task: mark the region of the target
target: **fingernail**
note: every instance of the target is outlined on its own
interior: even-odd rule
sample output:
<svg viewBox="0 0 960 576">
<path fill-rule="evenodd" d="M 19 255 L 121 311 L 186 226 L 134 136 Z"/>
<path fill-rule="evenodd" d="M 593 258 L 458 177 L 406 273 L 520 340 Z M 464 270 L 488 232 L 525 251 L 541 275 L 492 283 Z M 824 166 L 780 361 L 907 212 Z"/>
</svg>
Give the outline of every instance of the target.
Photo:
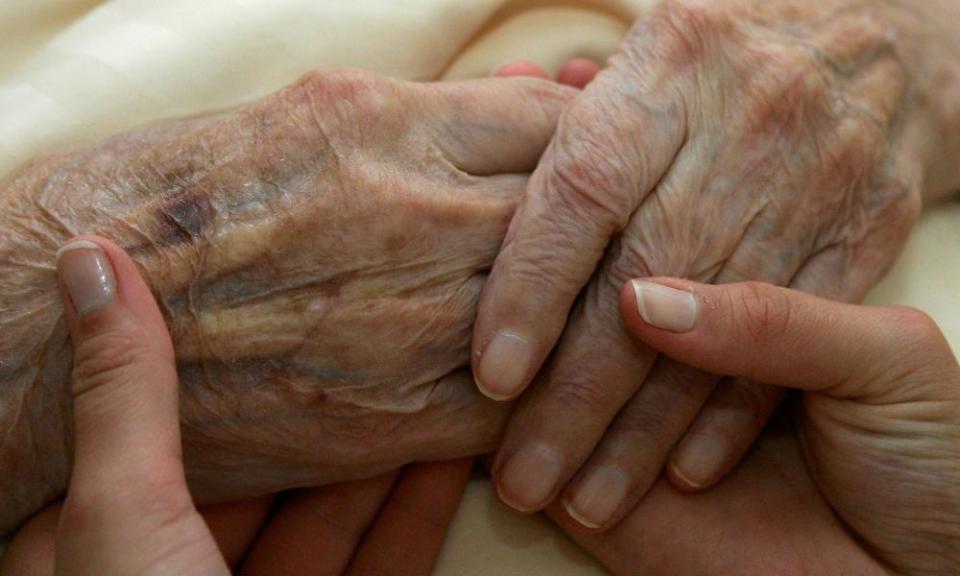
<svg viewBox="0 0 960 576">
<path fill-rule="evenodd" d="M 58 271 L 77 313 L 82 316 L 91 313 L 112 301 L 116 293 L 116 280 L 109 258 L 97 244 L 84 240 L 77 240 L 64 245 L 56 254 Z"/>
<path fill-rule="evenodd" d="M 638 310 L 644 321 L 653 326 L 666 330 L 679 333 L 691 331 L 695 325 L 697 314 L 697 300 L 691 292 L 676 289 L 659 284 L 638 280 L 632 281 L 635 294 Z"/>
<path fill-rule="evenodd" d="M 500 332 L 492 339 L 483 352 L 477 370 L 478 386 L 482 393 L 495 400 L 503 400 L 514 397 L 525 384 L 532 360 L 532 353 L 528 341 L 520 336 L 506 332 Z"/>
<path fill-rule="evenodd" d="M 563 502 L 568 514 L 578 522 L 588 528 L 595 529 L 608 523 L 620 506 L 627 493 L 628 485 L 626 476 L 621 470 L 608 466 L 604 466 L 590 472 L 582 482 L 576 487 L 572 498 Z"/>
<path fill-rule="evenodd" d="M 713 483 L 725 460 L 726 448 L 725 444 L 712 434 L 704 434 L 693 438 L 682 445 L 678 453 L 671 461 L 672 470 L 675 476 L 692 489 L 699 490 Z"/>
<path fill-rule="evenodd" d="M 510 506 L 521 511 L 532 511 L 544 506 L 560 479 L 562 472 L 562 463 L 556 451 L 542 444 L 531 444 L 525 446 L 507 460 L 503 467 L 498 486 L 498 492 L 502 500 Z"/>
</svg>

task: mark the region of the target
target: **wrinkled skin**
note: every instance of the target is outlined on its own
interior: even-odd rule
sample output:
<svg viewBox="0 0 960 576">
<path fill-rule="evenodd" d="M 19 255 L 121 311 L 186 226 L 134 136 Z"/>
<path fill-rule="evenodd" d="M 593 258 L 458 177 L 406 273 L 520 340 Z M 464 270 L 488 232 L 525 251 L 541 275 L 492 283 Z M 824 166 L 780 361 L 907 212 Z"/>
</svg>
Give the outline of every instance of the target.
<svg viewBox="0 0 960 576">
<path fill-rule="evenodd" d="M 35 160 L 0 187 L 0 477 L 0 532 L 7 530 L 65 489 L 71 454 L 68 375 L 71 358 L 54 276 L 55 251 L 70 237 L 91 232 L 114 240 L 136 260 L 160 302 L 174 340 L 181 382 L 183 439 L 188 480 L 198 501 L 220 500 L 371 475 L 413 461 L 451 458 L 492 448 L 506 410 L 476 393 L 469 375 L 456 371 L 467 364 L 476 300 L 516 204 L 572 90 L 536 80 L 494 80 L 460 84 L 418 85 L 344 71 L 309 75 L 272 97 L 232 112 L 142 129 L 91 147 Z"/>
<path fill-rule="evenodd" d="M 955 35 L 931 16 L 931 2 L 921 8 L 890 2 L 759 0 L 754 2 L 677 0 L 665 2 L 637 22 L 615 57 L 564 113 L 555 136 L 537 168 L 483 293 L 473 340 L 474 369 L 479 385 L 494 398 L 511 398 L 533 383 L 513 415 L 494 465 L 494 476 L 504 501 L 522 510 L 538 510 L 558 496 L 571 506 L 591 503 L 593 493 L 620 493 L 620 504 L 591 512 L 576 510 L 594 528 L 609 528 L 627 513 L 657 479 L 666 462 L 673 483 L 686 490 L 702 489 L 720 480 L 746 451 L 782 398 L 782 392 L 741 379 L 722 380 L 636 348 L 617 316 L 617 294 L 626 279 L 653 275 L 681 277 L 716 283 L 758 279 L 846 301 L 859 301 L 894 262 L 920 211 L 923 194 L 933 197 L 960 188 L 960 78 Z"/>
<path fill-rule="evenodd" d="M 757 282 L 712 286 L 674 279 L 652 280 L 693 294 L 700 303 L 694 327 L 685 333 L 659 329 L 641 319 L 633 289 L 625 288 L 620 298 L 626 327 L 641 341 L 676 359 L 712 373 L 749 375 L 759 381 L 799 389 L 793 417 L 782 413 L 739 467 L 715 488 L 696 495 L 682 494 L 661 480 L 620 525 L 605 533 L 587 533 L 555 508 L 550 513 L 579 542 L 618 574 L 667 575 L 735 574 L 740 575 L 955 575 L 960 564 L 960 373 L 960 366 L 936 323 L 919 309 L 891 306 L 850 306 Z"/>
</svg>

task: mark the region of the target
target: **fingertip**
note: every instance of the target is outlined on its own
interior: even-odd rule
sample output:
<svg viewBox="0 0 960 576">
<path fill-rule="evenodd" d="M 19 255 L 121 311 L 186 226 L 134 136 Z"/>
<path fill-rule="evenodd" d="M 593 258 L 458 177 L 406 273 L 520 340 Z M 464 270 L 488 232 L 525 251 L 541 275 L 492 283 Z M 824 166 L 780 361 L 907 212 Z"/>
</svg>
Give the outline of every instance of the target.
<svg viewBox="0 0 960 576">
<path fill-rule="evenodd" d="M 493 400 L 499 402 L 511 400 L 520 394 L 528 384 L 534 361 L 533 351 L 528 338 L 514 332 L 504 330 L 496 333 L 482 351 L 474 372 L 475 380 L 481 393 Z"/>
<path fill-rule="evenodd" d="M 672 484 L 679 490 L 690 493 L 700 492 L 716 484 L 736 463 L 731 446 L 723 431 L 703 432 L 696 434 L 688 434 L 673 451 L 668 460 L 667 475 Z M 703 415 L 695 422 L 692 427 L 702 426 Z"/>
<path fill-rule="evenodd" d="M 523 60 L 519 61 L 510 62 L 495 69 L 493 75 L 497 77 L 531 77 L 549 80 L 549 76 L 545 69 L 535 63 Z"/>
<path fill-rule="evenodd" d="M 22 576 L 48 576 L 55 573 L 56 543 L 56 535 L 62 503 L 57 502 L 48 506 L 29 519 L 7 543 L 6 549 L 0 558 L 0 574 L 6 574 Z"/>
<path fill-rule="evenodd" d="M 599 532 L 605 531 L 617 523 L 624 516 L 624 509 L 634 500 L 631 478 L 623 467 L 607 464 L 588 467 L 567 489 L 562 501 L 565 511 L 584 528 L 590 531 Z"/>
<path fill-rule="evenodd" d="M 56 252 L 56 263 L 59 281 L 62 287 L 62 293 L 66 310 L 72 316 L 83 318 L 112 303 L 117 296 L 117 280 L 111 260 L 99 243 L 87 238 L 77 238 L 66 243 Z M 77 327 L 78 323 L 74 322 L 71 327 Z"/>
<path fill-rule="evenodd" d="M 574 507 L 571 499 L 567 498 L 561 499 L 561 504 L 566 514 L 572 519 L 573 519 L 577 528 L 588 531 L 601 531 L 601 525 L 595 523 L 584 516 Z"/>
<path fill-rule="evenodd" d="M 86 235 L 73 238 L 64 244 L 56 253 L 56 264 L 67 323 L 74 338 L 88 336 L 107 328 L 119 321 L 136 323 L 145 326 L 156 340 L 156 344 L 172 348 L 164 319 L 150 289 L 134 262 L 124 250 L 112 241 L 98 236 Z"/>
<path fill-rule="evenodd" d="M 592 60 L 585 58 L 575 58 L 562 66 L 558 72 L 557 79 L 559 83 L 581 89 L 587 86 L 596 76 L 600 70 L 600 65 Z"/>
<path fill-rule="evenodd" d="M 706 486 L 703 484 L 686 476 L 682 470 L 671 460 L 666 467 L 666 474 L 671 484 L 678 490 L 685 493 L 696 493 L 703 490 Z"/>
</svg>

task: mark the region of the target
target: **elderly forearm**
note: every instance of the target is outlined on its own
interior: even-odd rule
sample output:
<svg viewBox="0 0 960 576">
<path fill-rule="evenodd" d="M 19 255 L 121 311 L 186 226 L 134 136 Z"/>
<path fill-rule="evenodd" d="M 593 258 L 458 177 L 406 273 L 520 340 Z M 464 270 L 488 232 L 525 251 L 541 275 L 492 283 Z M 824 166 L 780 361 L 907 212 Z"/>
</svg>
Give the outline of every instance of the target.
<svg viewBox="0 0 960 576">
<path fill-rule="evenodd" d="M 32 217 L 23 218 L 23 190 L 37 186 L 49 174 L 44 166 L 36 165 L 26 176 L 0 186 L 0 535 L 60 493 L 66 485 L 69 468 L 68 395 L 65 389 L 70 362 L 65 332 L 59 322 L 56 286 L 53 274 L 54 256 L 58 234 L 45 223 L 43 210 L 38 209 Z"/>
<path fill-rule="evenodd" d="M 893 41 L 905 64 L 913 84 L 908 94 L 908 102 L 925 113 L 925 121 L 921 128 L 931 135 L 924 148 L 927 156 L 924 192 L 926 198 L 932 199 L 960 190 L 960 38 L 955 27 L 960 20 L 960 0 L 887 0 L 898 37 Z"/>
</svg>

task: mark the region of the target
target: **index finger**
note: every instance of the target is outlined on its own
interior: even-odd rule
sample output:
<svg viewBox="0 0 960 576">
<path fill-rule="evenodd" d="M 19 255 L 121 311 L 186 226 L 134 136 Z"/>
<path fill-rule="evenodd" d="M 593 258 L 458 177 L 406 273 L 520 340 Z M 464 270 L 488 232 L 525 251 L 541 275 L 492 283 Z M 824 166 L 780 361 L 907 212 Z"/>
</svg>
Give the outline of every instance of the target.
<svg viewBox="0 0 960 576">
<path fill-rule="evenodd" d="M 514 397 L 528 385 L 558 340 L 573 303 L 594 272 L 613 235 L 618 234 L 669 167 L 683 142 L 684 126 L 682 107 L 667 96 L 652 97 L 638 83 L 628 66 L 618 66 L 615 62 L 612 68 L 601 73 L 561 116 L 557 131 L 531 179 L 523 203 L 514 218 L 481 297 L 473 341 L 473 362 L 477 384 L 486 395 L 499 400 Z"/>
</svg>

